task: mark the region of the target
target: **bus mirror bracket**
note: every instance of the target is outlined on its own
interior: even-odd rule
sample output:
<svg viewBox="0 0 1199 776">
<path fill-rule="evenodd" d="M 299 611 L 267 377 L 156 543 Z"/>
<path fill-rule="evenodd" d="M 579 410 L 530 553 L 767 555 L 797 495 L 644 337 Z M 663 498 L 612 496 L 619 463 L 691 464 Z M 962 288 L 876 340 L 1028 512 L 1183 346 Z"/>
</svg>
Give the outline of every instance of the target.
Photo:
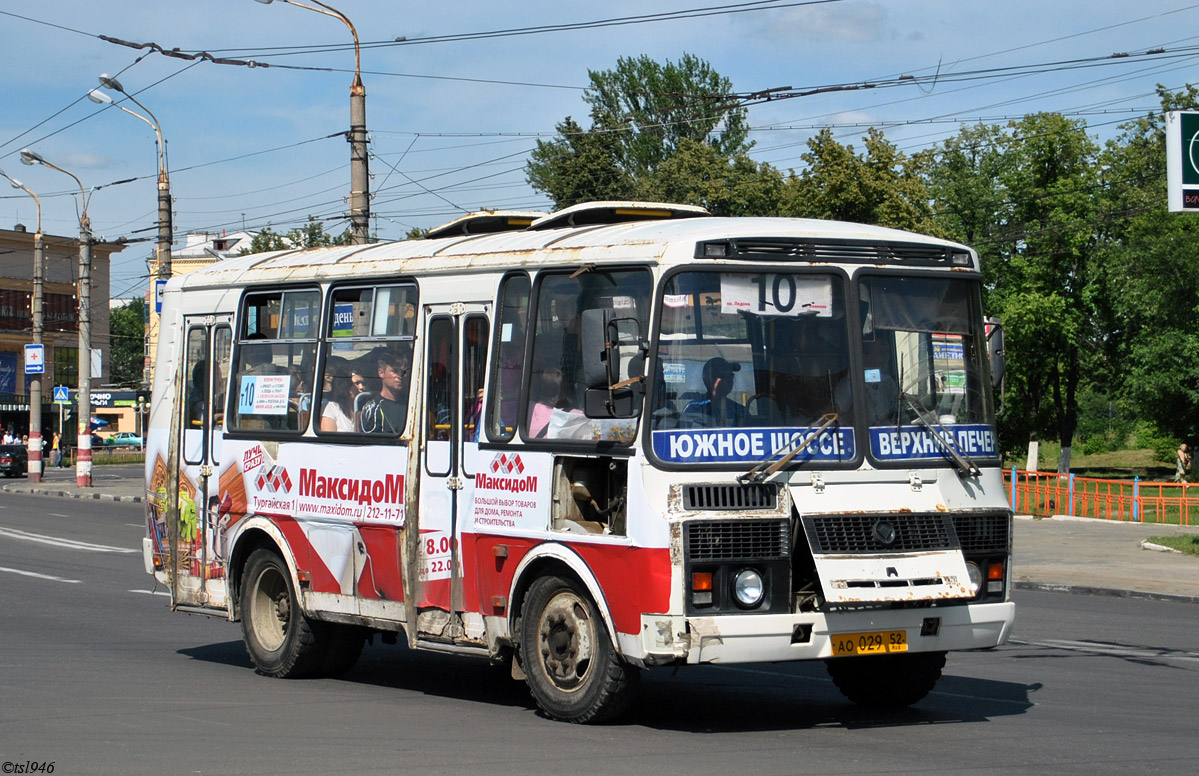
<svg viewBox="0 0 1199 776">
<path fill-rule="evenodd" d="M 990 366 L 992 388 L 1000 389 L 1006 368 L 1006 356 L 1002 323 L 998 317 L 988 317 L 985 319 L 986 329 L 987 352 Z"/>
<path fill-rule="evenodd" d="M 615 311 L 609 308 L 583 310 L 582 323 L 583 376 L 587 387 L 584 398 L 584 412 L 587 417 L 602 418 L 628 418 L 636 416 L 644 388 L 642 373 L 647 345 L 641 341 L 639 320 L 632 317 L 616 317 Z"/>
</svg>

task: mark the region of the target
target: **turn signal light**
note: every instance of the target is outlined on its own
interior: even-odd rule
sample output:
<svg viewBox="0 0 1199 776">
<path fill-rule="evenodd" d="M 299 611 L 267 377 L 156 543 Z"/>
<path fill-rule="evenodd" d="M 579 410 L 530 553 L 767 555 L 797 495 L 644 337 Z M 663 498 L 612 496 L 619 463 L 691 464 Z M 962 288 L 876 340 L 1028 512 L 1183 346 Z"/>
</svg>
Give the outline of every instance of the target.
<svg viewBox="0 0 1199 776">
<path fill-rule="evenodd" d="M 711 572 L 693 572 L 692 579 L 692 591 L 712 591 L 713 587 L 713 576 Z"/>
<path fill-rule="evenodd" d="M 987 577 L 989 581 L 1002 581 L 1004 577 L 1004 566 L 1002 562 L 993 562 L 989 564 Z"/>
</svg>

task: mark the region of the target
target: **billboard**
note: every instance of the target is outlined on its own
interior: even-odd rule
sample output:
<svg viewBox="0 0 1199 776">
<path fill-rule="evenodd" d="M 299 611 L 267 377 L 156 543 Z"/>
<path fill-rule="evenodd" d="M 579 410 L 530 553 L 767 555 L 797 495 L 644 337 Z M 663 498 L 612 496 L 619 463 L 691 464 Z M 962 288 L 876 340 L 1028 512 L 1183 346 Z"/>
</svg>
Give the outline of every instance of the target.
<svg viewBox="0 0 1199 776">
<path fill-rule="evenodd" d="M 1173 111 L 1166 114 L 1167 175 L 1168 193 L 1168 207 L 1171 212 L 1199 212 L 1199 111 Z"/>
</svg>

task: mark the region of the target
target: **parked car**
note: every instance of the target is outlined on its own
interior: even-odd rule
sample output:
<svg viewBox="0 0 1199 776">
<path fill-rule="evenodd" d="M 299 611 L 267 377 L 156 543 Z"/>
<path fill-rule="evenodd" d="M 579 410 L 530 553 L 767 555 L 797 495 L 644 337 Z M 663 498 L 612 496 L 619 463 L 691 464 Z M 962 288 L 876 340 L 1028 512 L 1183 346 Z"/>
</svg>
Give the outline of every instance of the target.
<svg viewBox="0 0 1199 776">
<path fill-rule="evenodd" d="M 25 476 L 28 468 L 28 456 L 26 448 L 20 445 L 0 445 L 0 471 L 7 477 Z"/>
<path fill-rule="evenodd" d="M 132 432 L 119 432 L 109 436 L 104 439 L 104 445 L 112 447 L 142 447 L 143 443 L 142 437 Z"/>
</svg>

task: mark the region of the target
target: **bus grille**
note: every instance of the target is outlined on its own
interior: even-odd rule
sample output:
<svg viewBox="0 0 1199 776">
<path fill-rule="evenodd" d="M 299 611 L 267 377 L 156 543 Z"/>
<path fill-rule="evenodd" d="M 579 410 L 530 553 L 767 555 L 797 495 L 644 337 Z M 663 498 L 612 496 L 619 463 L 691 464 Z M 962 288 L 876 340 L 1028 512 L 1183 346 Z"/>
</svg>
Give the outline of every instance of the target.
<svg viewBox="0 0 1199 776">
<path fill-rule="evenodd" d="M 1009 516 L 1005 513 L 984 515 L 954 515 L 953 522 L 963 553 L 991 553 L 1007 553 L 1009 545 Z"/>
<path fill-rule="evenodd" d="M 818 554 L 864 554 L 930 551 L 952 549 L 954 545 L 951 525 L 946 515 L 938 513 L 906 513 L 894 514 L 811 516 L 802 519 L 813 551 Z M 893 540 L 885 544 L 877 537 L 888 532 L 875 530 L 876 525 L 886 528 L 886 523 L 894 530 Z"/>
<path fill-rule="evenodd" d="M 695 484 L 683 486 L 683 508 L 688 511 L 705 510 L 734 510 L 775 509 L 777 504 L 777 486 L 766 484 L 724 484 Z"/>
<path fill-rule="evenodd" d="M 688 561 L 754 560 L 790 557 L 789 525 L 787 520 L 720 520 L 716 521 L 692 521 L 684 524 L 685 544 Z"/>
</svg>

